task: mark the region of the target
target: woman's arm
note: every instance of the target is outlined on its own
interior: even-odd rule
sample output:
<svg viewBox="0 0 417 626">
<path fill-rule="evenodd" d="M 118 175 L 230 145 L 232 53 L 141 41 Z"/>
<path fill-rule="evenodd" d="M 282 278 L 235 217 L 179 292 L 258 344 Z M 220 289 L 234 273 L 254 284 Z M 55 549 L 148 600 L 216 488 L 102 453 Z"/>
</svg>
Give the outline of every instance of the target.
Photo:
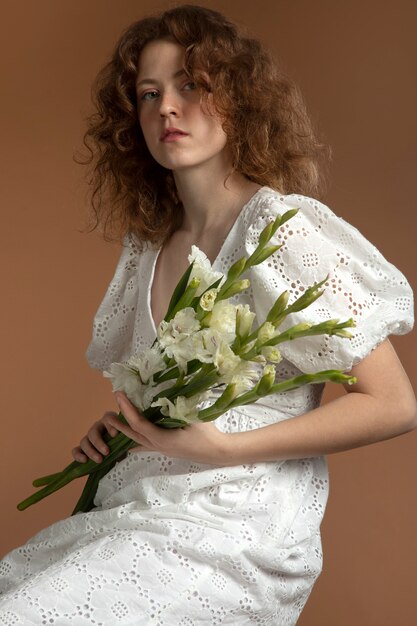
<svg viewBox="0 0 417 626">
<path fill-rule="evenodd" d="M 397 436 L 411 430 L 417 426 L 417 408 L 416 399 L 409 380 L 390 342 L 386 340 L 350 371 L 359 381 L 353 386 L 346 385 L 346 395 L 302 415 L 254 430 L 238 433 L 226 434 L 221 432 L 212 424 L 195 424 L 183 429 L 165 430 L 153 425 L 138 412 L 121 392 L 116 393 L 120 408 L 129 423 L 127 427 L 110 415 L 109 423 L 139 443 L 144 450 L 158 451 L 168 456 L 185 458 L 199 462 L 228 465 L 319 456 L 358 447 Z"/>
<path fill-rule="evenodd" d="M 233 456 L 236 462 L 253 462 L 280 459 L 304 458 L 343 451 L 391 438 L 409 431 L 417 426 L 417 403 L 411 384 L 391 343 L 387 339 L 356 366 L 350 372 L 359 379 L 356 385 L 344 385 L 347 394 L 307 413 L 255 431 L 251 431 L 251 440 L 245 438 L 246 433 L 237 433 L 233 435 Z"/>
</svg>

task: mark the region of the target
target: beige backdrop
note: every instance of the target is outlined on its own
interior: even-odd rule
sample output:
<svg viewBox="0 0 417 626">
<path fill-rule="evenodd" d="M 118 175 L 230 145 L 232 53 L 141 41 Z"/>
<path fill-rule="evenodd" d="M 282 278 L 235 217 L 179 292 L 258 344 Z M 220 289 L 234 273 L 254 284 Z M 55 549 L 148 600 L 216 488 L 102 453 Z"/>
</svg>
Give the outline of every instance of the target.
<svg viewBox="0 0 417 626">
<path fill-rule="evenodd" d="M 88 366 L 83 356 L 90 339 L 92 319 L 114 270 L 120 248 L 102 241 L 96 234 L 80 234 L 87 203 L 83 169 L 72 161 L 73 152 L 80 147 L 85 117 L 90 110 L 90 85 L 123 29 L 155 6 L 153 1 L 27 0 L 2 5 L 1 65 L 2 213 L 1 243 L 3 296 L 1 310 L 3 384 L 1 444 L 2 510 L 1 553 L 20 544 L 39 529 L 69 514 L 82 487 L 74 484 L 25 512 L 16 512 L 16 503 L 32 492 L 31 479 L 57 470 L 70 461 L 70 450 L 104 410 L 115 407 L 108 381 Z M 416 285 L 416 229 L 415 194 L 416 136 L 416 71 L 415 2 L 402 0 L 373 1 L 275 0 L 251 2 L 201 1 L 203 5 L 221 10 L 231 18 L 246 25 L 274 51 L 303 90 L 309 109 L 334 150 L 330 187 L 325 201 L 336 213 L 355 225 Z M 416 493 L 417 431 L 400 438 L 330 457 L 331 493 L 323 527 L 324 569 L 299 623 L 303 626 L 409 626 L 417 609 L 415 583 L 417 502 Z M 415 388 L 417 339 L 415 333 L 391 339 Z M 334 385 L 326 393 L 326 401 L 344 391 Z M 166 8 L 170 3 L 160 1 L 156 8 Z"/>
</svg>

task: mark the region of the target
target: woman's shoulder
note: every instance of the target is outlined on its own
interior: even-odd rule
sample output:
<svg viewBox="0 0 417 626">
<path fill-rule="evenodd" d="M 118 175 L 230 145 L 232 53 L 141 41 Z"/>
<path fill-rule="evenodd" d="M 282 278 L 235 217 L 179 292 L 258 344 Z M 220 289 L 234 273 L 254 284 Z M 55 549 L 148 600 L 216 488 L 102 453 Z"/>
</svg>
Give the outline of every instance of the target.
<svg viewBox="0 0 417 626">
<path fill-rule="evenodd" d="M 260 189 L 257 203 L 248 223 L 248 234 L 250 238 L 257 237 L 265 226 L 279 215 L 283 216 L 288 211 L 296 209 L 297 211 L 292 217 L 283 223 L 276 233 L 276 237 L 283 245 L 284 249 L 309 249 L 317 254 L 324 253 L 330 249 L 337 254 L 357 254 L 361 256 L 371 257 L 378 252 L 374 244 L 361 233 L 358 228 L 339 215 L 329 206 L 317 198 L 299 193 L 284 194 L 270 187 L 265 186 Z"/>
<path fill-rule="evenodd" d="M 262 186 L 255 195 L 257 196 L 256 209 L 253 215 L 255 217 L 268 214 L 275 216 L 291 209 L 299 209 L 300 213 L 299 219 L 302 217 L 311 221 L 325 221 L 331 217 L 340 219 L 332 209 L 322 201 L 315 197 L 298 193 L 293 193 L 285 194 L 269 186 Z"/>
<path fill-rule="evenodd" d="M 285 324 L 307 323 L 319 323 L 329 319 L 346 320 L 352 316 L 357 326 L 353 339 L 349 342 L 337 337 L 310 337 L 302 342 L 291 342 L 283 346 L 282 354 L 302 371 L 310 372 L 323 363 L 322 355 L 327 355 L 326 367 L 347 370 L 390 334 L 405 334 L 413 328 L 413 291 L 405 276 L 355 227 L 337 215 L 326 205 L 315 198 L 299 194 L 280 194 L 272 189 L 263 189 L 259 196 L 256 211 L 245 235 L 245 252 L 250 256 L 257 246 L 260 233 L 273 219 L 291 209 L 299 210 L 280 226 L 269 242 L 280 249 L 265 262 L 251 268 L 251 282 L 257 315 L 261 319 L 265 319 L 271 306 L 283 291 L 288 291 L 291 304 L 304 293 L 306 288 L 325 280 L 324 291 L 308 308 L 288 317 L 281 329 L 286 330 Z"/>
</svg>

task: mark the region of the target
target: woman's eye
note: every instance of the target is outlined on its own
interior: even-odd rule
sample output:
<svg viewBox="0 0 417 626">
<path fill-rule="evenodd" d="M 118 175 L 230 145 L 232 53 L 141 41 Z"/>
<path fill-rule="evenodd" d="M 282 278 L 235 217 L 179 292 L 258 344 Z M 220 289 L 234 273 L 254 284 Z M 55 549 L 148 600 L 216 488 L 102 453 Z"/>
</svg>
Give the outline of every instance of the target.
<svg viewBox="0 0 417 626">
<path fill-rule="evenodd" d="M 185 82 L 184 88 L 187 88 L 187 86 L 189 90 L 193 90 L 197 88 L 196 83 L 190 81 L 186 83 Z"/>
<path fill-rule="evenodd" d="M 156 91 L 149 91 L 151 92 L 147 92 L 140 97 L 141 102 L 142 100 L 146 101 L 147 100 L 152 100 L 155 98 L 151 97 L 155 94 L 158 95 L 158 92 Z"/>
</svg>

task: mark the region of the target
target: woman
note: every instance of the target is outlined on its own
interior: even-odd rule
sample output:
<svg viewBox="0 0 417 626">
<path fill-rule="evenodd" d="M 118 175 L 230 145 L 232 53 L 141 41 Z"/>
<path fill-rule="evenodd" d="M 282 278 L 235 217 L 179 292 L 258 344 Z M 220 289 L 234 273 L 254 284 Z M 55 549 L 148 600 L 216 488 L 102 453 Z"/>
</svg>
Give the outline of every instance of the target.
<svg viewBox="0 0 417 626">
<path fill-rule="evenodd" d="M 277 239 L 284 244 L 278 254 L 250 271 L 251 289 L 237 297 L 263 319 L 275 298 L 287 288 L 294 299 L 308 286 L 330 274 L 325 294 L 305 311 L 293 314 L 288 323 L 354 317 L 357 324 L 353 340 L 320 336 L 282 345 L 282 360 L 277 367 L 277 379 L 331 367 L 349 372 L 358 379 L 345 396 L 320 407 L 323 385 L 306 386 L 226 413 L 214 423 L 194 425 L 175 431 L 163 430 L 146 421 L 122 393 L 115 396 L 130 425 L 124 426 L 110 410 L 93 426 L 72 453 L 76 461 L 101 460 L 107 451 L 102 434 L 123 431 L 139 445 L 100 482 L 93 510 L 53 524 L 4 558 L 0 617 L 4 623 L 106 624 L 295 624 L 321 569 L 320 525 L 327 498 L 327 470 L 323 455 L 379 441 L 410 431 L 417 425 L 416 401 L 407 377 L 387 337 L 412 330 L 412 291 L 404 276 L 354 228 L 313 197 L 320 185 L 318 159 L 324 148 L 316 139 L 296 87 L 277 70 L 258 42 L 246 38 L 217 11 L 185 5 L 133 24 L 122 36 L 110 63 L 102 70 L 97 87 L 98 116 L 93 117 L 87 135 L 97 142 L 95 193 L 108 185 L 113 203 L 96 205 L 97 220 L 118 227 L 125 243 L 116 272 L 95 318 L 93 339 L 86 354 L 91 365 L 105 371 L 113 361 L 123 361 L 150 344 L 166 311 L 171 292 L 186 267 L 192 243 L 204 251 L 216 270 L 223 271 L 235 260 L 254 251 L 261 228 L 272 218 L 290 208 L 299 207 L 298 213 L 277 232 Z"/>
</svg>

